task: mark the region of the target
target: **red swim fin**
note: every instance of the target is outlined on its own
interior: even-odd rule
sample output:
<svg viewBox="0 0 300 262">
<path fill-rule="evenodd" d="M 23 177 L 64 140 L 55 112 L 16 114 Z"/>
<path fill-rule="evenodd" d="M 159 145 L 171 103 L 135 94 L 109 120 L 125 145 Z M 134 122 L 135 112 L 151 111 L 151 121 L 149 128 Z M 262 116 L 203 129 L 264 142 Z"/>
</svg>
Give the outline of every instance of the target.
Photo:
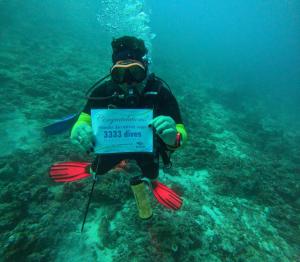
<svg viewBox="0 0 300 262">
<path fill-rule="evenodd" d="M 80 180 L 88 177 L 92 175 L 89 173 L 89 169 L 91 165 L 89 162 L 60 162 L 62 163 L 53 164 L 50 169 L 49 172 L 49 176 L 56 182 L 71 182 Z"/>
<path fill-rule="evenodd" d="M 179 195 L 171 189 L 162 183 L 157 181 L 153 181 L 152 183 L 153 193 L 158 202 L 168 208 L 168 209 L 177 210 L 182 206 L 183 201 Z"/>
</svg>

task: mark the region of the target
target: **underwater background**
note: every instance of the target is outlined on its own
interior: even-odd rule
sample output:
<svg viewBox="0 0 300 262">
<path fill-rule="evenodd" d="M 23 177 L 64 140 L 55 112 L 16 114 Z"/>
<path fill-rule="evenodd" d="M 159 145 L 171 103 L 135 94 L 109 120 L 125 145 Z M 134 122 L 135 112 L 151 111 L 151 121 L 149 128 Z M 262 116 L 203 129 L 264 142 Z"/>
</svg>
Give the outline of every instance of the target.
<svg viewBox="0 0 300 262">
<path fill-rule="evenodd" d="M 231 0 L 227 1 L 215 0 L 174 0 L 154 1 L 88 0 L 84 1 L 68 0 L 0 0 L 0 248 L 0 261 L 207 261 L 300 261 L 300 2 L 296 0 Z M 48 176 L 49 166 L 58 161 L 91 161 L 90 157 L 81 154 L 70 142 L 69 133 L 55 136 L 45 136 L 42 128 L 65 116 L 82 110 L 85 103 L 84 93 L 97 80 L 108 73 L 111 65 L 111 39 L 125 35 L 133 35 L 144 39 L 150 51 L 151 70 L 167 82 L 178 100 L 189 137 L 187 144 L 172 156 L 173 168 L 166 173 L 161 170 L 159 179 L 183 196 L 184 205 L 177 213 L 164 209 L 153 200 L 154 216 L 150 221 L 143 221 L 138 218 L 134 197 L 129 186 L 129 178 L 140 171 L 131 163 L 123 169 L 116 169 L 103 176 L 96 185 L 84 232 L 80 233 L 84 210 L 91 186 L 91 180 L 62 184 L 54 183 Z"/>
</svg>

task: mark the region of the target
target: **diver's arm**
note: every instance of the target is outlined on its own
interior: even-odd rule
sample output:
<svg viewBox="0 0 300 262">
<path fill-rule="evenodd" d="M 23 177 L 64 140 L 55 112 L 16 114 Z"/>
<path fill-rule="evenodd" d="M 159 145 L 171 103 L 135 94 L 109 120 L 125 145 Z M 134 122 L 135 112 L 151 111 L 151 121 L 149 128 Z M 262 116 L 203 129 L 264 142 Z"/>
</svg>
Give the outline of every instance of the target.
<svg viewBox="0 0 300 262">
<path fill-rule="evenodd" d="M 72 130 L 71 131 L 71 138 L 72 136 L 72 135 L 78 127 L 82 125 L 86 125 L 91 126 L 91 109 L 93 108 L 97 108 L 104 107 L 104 102 L 100 100 L 98 100 L 88 99 L 78 119 L 73 126 Z M 94 89 L 90 96 L 93 97 L 102 97 L 106 95 L 105 93 L 106 87 L 106 82 Z"/>
<path fill-rule="evenodd" d="M 72 135 L 72 134 L 77 127 L 78 129 L 78 126 L 82 125 L 86 125 L 91 126 L 91 116 L 89 114 L 82 112 L 81 113 L 79 116 L 78 120 L 77 120 L 72 128 L 71 133 L 71 137 Z"/>
<path fill-rule="evenodd" d="M 93 151 L 94 139 L 94 137 L 91 124 L 91 119 L 90 115 L 86 114 L 87 113 L 82 112 L 79 117 L 77 121 L 74 125 L 71 131 L 71 142 L 74 144 L 79 146 L 82 150 L 86 152 L 90 152 Z"/>
<path fill-rule="evenodd" d="M 92 129 L 91 118 L 91 109 L 94 108 L 98 108 L 102 106 L 102 101 L 89 99 L 86 103 L 86 104 L 79 117 L 75 124 L 73 126 L 71 132 L 71 136 L 70 136 L 72 143 L 78 145 L 78 146 L 86 151 L 92 151 L 94 142 L 95 140 Z M 101 86 L 97 88 L 92 92 L 91 96 L 96 97 L 103 96 L 102 94 L 103 90 L 102 85 Z"/>
<path fill-rule="evenodd" d="M 178 103 L 174 95 L 167 89 L 163 87 L 161 91 L 160 107 L 159 114 L 160 115 L 168 116 L 172 118 L 174 120 L 175 124 L 175 128 L 180 137 L 176 136 L 176 141 L 174 138 L 174 143 L 173 145 L 169 144 L 166 144 L 167 148 L 171 151 L 173 151 L 182 146 L 187 140 L 187 132 L 183 123 L 181 116 L 181 114 Z"/>
</svg>

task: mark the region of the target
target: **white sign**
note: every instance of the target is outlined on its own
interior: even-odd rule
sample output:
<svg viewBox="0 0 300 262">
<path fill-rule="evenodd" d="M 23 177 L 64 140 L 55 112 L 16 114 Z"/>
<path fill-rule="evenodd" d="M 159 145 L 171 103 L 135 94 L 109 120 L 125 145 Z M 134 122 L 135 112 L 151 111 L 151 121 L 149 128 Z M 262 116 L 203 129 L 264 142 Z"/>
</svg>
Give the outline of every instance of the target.
<svg viewBox="0 0 300 262">
<path fill-rule="evenodd" d="M 91 112 L 92 124 L 93 132 L 96 138 L 95 153 L 97 154 L 101 154 L 141 152 L 153 152 L 153 133 L 152 128 L 148 127 L 149 122 L 153 119 L 153 109 L 92 109 Z"/>
</svg>

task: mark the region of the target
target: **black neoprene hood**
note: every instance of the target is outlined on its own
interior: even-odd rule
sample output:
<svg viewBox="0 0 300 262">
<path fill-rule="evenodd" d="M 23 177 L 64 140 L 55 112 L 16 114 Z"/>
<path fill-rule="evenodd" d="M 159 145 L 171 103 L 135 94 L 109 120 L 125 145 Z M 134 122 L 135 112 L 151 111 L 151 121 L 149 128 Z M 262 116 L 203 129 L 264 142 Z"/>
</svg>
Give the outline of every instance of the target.
<svg viewBox="0 0 300 262">
<path fill-rule="evenodd" d="M 115 63 L 120 60 L 131 59 L 137 60 L 143 62 L 143 58 L 148 52 L 148 51 L 143 40 L 135 37 L 129 36 L 124 36 L 113 40 L 111 44 L 113 51 L 112 55 L 112 59 L 113 63 Z"/>
</svg>

